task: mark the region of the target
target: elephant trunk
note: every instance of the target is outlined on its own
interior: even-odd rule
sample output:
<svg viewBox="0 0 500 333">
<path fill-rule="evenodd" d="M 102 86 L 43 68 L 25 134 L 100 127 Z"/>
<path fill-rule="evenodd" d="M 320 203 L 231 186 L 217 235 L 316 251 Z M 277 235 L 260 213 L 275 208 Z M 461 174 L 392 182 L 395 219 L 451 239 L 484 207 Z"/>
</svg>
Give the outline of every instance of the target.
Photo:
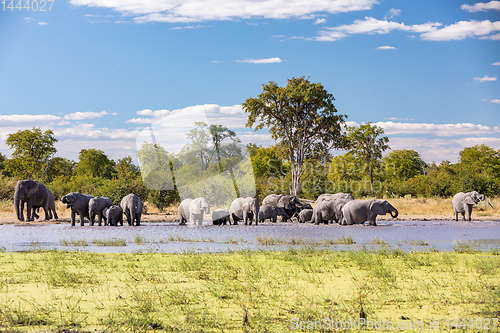
<svg viewBox="0 0 500 333">
<path fill-rule="evenodd" d="M 24 219 L 22 218 L 20 213 L 21 213 L 20 207 L 21 201 L 18 193 L 15 193 L 14 200 L 14 204 L 16 212 L 16 217 L 17 215 L 18 220 L 23 221 Z"/>
<path fill-rule="evenodd" d="M 395 208 L 393 211 L 391 209 L 390 214 L 392 218 L 397 218 L 398 216 L 398 212 Z"/>
</svg>

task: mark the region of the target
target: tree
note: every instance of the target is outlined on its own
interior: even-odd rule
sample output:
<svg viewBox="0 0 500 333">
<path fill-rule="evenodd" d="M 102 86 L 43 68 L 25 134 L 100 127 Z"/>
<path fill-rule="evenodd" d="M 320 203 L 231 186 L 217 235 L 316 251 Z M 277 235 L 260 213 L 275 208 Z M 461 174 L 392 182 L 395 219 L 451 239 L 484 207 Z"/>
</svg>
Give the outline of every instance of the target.
<svg viewBox="0 0 500 333">
<path fill-rule="evenodd" d="M 77 163 L 73 161 L 66 158 L 53 157 L 50 162 L 47 171 L 47 178 L 48 182 L 53 181 L 57 177 L 63 177 L 66 181 L 70 179 L 77 164 Z"/>
<path fill-rule="evenodd" d="M 425 174 L 425 169 L 427 165 L 422 159 L 419 153 L 413 150 L 407 149 L 400 150 L 393 150 L 383 158 L 384 168 L 389 178 L 395 177 L 399 180 L 407 180 L 421 174 Z"/>
<path fill-rule="evenodd" d="M 174 171 L 174 164 L 168 153 L 161 145 L 144 142 L 137 154 L 140 164 L 140 170 L 144 185 L 150 189 L 149 196 L 149 200 L 162 211 L 167 206 L 180 201 L 179 193 L 178 193 Z"/>
<path fill-rule="evenodd" d="M 371 191 L 374 191 L 373 182 L 373 170 L 378 164 L 382 157 L 382 153 L 389 148 L 388 143 L 389 139 L 385 136 L 381 137 L 378 140 L 377 137 L 383 134 L 384 130 L 380 127 L 373 125 L 369 121 L 369 123 L 361 125 L 358 128 L 354 127 L 348 127 L 346 136 L 348 151 L 352 153 L 360 160 L 367 164 L 368 169 L 368 173 L 370 181 Z"/>
<path fill-rule="evenodd" d="M 132 180 L 137 178 L 140 174 L 139 169 L 136 165 L 133 164 L 132 160 L 133 159 L 129 156 L 126 157 L 118 160 L 118 161 L 115 166 L 115 174 L 117 178 L 126 182 L 128 182 Z"/>
<path fill-rule="evenodd" d="M 42 132 L 40 128 L 34 128 L 30 130 L 19 131 L 8 135 L 6 143 L 9 148 L 14 150 L 10 159 L 6 163 L 6 168 L 14 175 L 23 179 L 41 179 L 47 169 L 50 159 L 57 151 L 54 145 L 58 140 L 54 138 L 54 133 L 50 130 Z"/>
<path fill-rule="evenodd" d="M 330 149 L 341 147 L 343 142 L 341 131 L 345 116 L 338 113 L 333 103 L 334 99 L 333 95 L 327 92 L 321 83 L 312 83 L 307 79 L 302 77 L 289 79 L 286 87 L 280 87 L 274 82 L 263 85 L 263 93 L 259 94 L 257 98 L 249 98 L 243 104 L 244 111 L 249 113 L 247 127 L 255 126 L 255 131 L 268 126 L 271 135 L 279 147 L 278 151 L 283 152 L 283 158 L 291 162 L 292 184 L 292 194 L 298 196 L 300 192 L 301 179 L 304 172 L 303 165 L 305 160 L 310 159 L 322 160 L 328 154 Z"/>
<path fill-rule="evenodd" d="M 7 160 L 6 156 L 1 153 L 0 154 L 0 174 L 2 174 L 5 168 L 5 161 Z"/>
<path fill-rule="evenodd" d="M 115 162 L 109 158 L 102 150 L 91 148 L 93 149 L 81 149 L 79 156 L 79 160 L 78 164 L 74 170 L 74 174 L 77 176 L 81 176 L 85 175 L 96 178 L 100 178 L 111 179 L 114 173 Z"/>
</svg>

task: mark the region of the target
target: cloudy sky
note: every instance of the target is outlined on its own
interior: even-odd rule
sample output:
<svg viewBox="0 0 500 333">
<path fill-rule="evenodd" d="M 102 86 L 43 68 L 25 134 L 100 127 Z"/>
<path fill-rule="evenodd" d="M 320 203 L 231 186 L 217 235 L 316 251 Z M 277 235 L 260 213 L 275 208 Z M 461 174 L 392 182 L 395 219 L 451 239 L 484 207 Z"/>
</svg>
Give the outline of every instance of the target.
<svg viewBox="0 0 500 333">
<path fill-rule="evenodd" d="M 162 142 L 175 142 L 184 127 L 183 119 L 191 118 L 225 124 L 237 132 L 243 141 L 266 145 L 273 144 L 266 131 L 254 132 L 244 128 L 246 118 L 240 103 L 261 93 L 262 84 L 272 81 L 285 86 L 287 78 L 305 76 L 313 82 L 320 82 L 335 96 L 337 109 L 348 116 L 349 125 L 371 121 L 384 128 L 393 149 L 416 149 L 426 161 L 457 160 L 458 152 L 465 147 L 483 143 L 500 150 L 500 1 L 478 2 L 471 1 L 317 0 L 230 0 L 94 0 L 46 1 L 44 8 L 17 7 L 17 1 L 6 0 L 0 7 L 0 153 L 10 156 L 5 140 L 8 134 L 34 127 L 53 130 L 58 141 L 58 156 L 76 159 L 81 148 L 103 149 L 113 160 L 135 154 L 137 142 L 153 137 Z"/>
</svg>

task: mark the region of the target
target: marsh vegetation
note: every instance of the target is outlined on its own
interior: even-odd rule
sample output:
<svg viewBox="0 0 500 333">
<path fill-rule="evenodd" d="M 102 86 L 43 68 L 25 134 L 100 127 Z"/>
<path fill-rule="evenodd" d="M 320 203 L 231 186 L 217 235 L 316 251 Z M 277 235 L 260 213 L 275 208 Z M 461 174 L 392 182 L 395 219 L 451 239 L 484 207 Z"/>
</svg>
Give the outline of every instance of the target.
<svg viewBox="0 0 500 333">
<path fill-rule="evenodd" d="M 223 331 L 274 332 L 289 331 L 292 319 L 306 320 L 321 320 L 328 317 L 337 320 L 357 320 L 362 307 L 368 319 L 398 321 L 403 320 L 428 322 L 432 320 L 455 318 L 491 318 L 499 316 L 500 296 L 500 258 L 498 250 L 483 252 L 460 246 L 453 252 L 426 252 L 410 253 L 384 247 L 344 251 L 316 250 L 306 245 L 301 250 L 291 249 L 283 252 L 247 251 L 215 254 L 103 253 L 40 251 L 17 253 L 0 253 L 0 330 L 11 332 L 57 332 L 72 330 L 78 332 L 127 332 L 136 331 L 219 332 Z"/>
</svg>

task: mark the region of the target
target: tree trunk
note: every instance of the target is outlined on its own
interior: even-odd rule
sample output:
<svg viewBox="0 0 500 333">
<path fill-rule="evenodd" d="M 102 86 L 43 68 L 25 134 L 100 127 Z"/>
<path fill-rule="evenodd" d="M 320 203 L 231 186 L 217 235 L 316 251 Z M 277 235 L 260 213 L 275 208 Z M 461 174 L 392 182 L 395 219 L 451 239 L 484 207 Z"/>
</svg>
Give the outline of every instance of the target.
<svg viewBox="0 0 500 333">
<path fill-rule="evenodd" d="M 369 173 L 370 181 L 371 189 L 372 193 L 374 191 L 373 180 L 373 173 L 371 163 L 369 163 Z"/>
</svg>

